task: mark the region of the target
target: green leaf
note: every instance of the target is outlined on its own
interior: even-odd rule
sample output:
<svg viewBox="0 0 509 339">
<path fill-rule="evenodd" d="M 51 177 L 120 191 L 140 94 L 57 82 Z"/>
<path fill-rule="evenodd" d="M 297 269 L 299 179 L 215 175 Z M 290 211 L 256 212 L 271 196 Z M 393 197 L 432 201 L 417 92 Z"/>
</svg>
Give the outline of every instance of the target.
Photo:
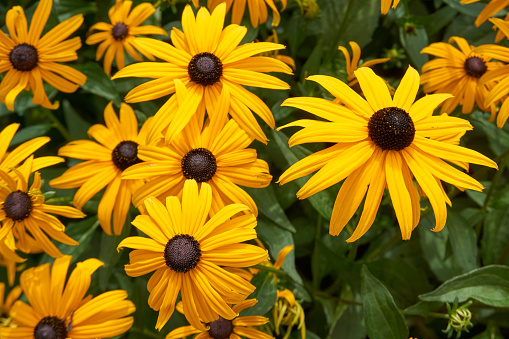
<svg viewBox="0 0 509 339">
<path fill-rule="evenodd" d="M 280 227 L 293 233 L 297 232 L 294 227 L 289 220 L 286 215 L 284 211 L 279 204 L 273 187 L 274 186 L 270 185 L 264 188 L 254 188 L 244 187 L 245 191 L 252 197 L 256 204 L 260 212 L 265 216 L 274 222 Z"/>
<path fill-rule="evenodd" d="M 18 131 L 17 132 L 12 139 L 10 146 L 17 145 L 34 138 L 46 135 L 51 128 L 52 128 L 52 124 L 39 124 L 37 125 L 29 126 Z"/>
<path fill-rule="evenodd" d="M 273 136 L 280 150 L 283 154 L 289 165 L 295 164 L 298 160 L 303 158 L 311 153 L 310 151 L 300 146 L 295 146 L 290 149 L 288 146 L 288 138 L 281 132 L 274 130 L 272 130 Z M 332 214 L 333 202 L 327 191 L 321 191 L 307 198 L 318 213 L 327 220 L 330 220 Z M 301 188 L 311 175 L 301 178 L 295 180 Z"/>
<path fill-rule="evenodd" d="M 462 269 L 463 274 L 479 267 L 477 260 L 478 253 L 477 242 L 477 238 L 474 229 L 468 226 L 468 222 L 460 215 L 452 211 L 450 211 L 448 215 L 446 226 L 449 231 L 449 238 L 455 260 Z"/>
<path fill-rule="evenodd" d="M 509 243 L 509 229 L 507 226 L 509 223 L 509 209 L 505 209 L 503 210 L 494 210 L 487 214 L 484 223 L 484 229 L 482 243 L 481 241 L 483 263 L 486 265 L 498 263 Z"/>
<path fill-rule="evenodd" d="M 88 1 L 72 0 L 60 0 L 58 3 L 58 17 L 61 22 L 75 15 L 79 14 L 83 14 L 83 15 L 96 12 L 97 10 L 97 6 L 95 2 Z"/>
<path fill-rule="evenodd" d="M 101 97 L 105 98 L 110 101 L 114 101 L 116 105 L 120 104 L 121 100 L 115 88 L 113 81 L 105 74 L 103 69 L 95 62 L 89 62 L 79 66 L 81 67 L 77 68 L 87 76 L 87 80 L 85 84 L 81 88 L 87 91 L 97 95 Z"/>
<path fill-rule="evenodd" d="M 272 261 L 275 261 L 280 250 L 286 246 L 294 244 L 292 233 L 288 231 L 282 230 L 269 220 L 258 217 L 258 225 L 256 228 L 258 237 L 267 244 Z M 288 253 L 282 266 L 282 270 L 286 272 L 292 279 L 301 284 L 302 284 L 302 280 L 295 267 L 295 248 Z"/>
<path fill-rule="evenodd" d="M 89 139 L 87 132 L 91 125 L 88 122 L 81 118 L 68 101 L 64 99 L 63 104 L 63 109 L 65 118 L 70 135 L 76 140 L 81 139 Z"/>
<path fill-rule="evenodd" d="M 482 10 L 485 6 L 484 4 L 478 3 L 463 5 L 457 0 L 443 0 L 447 5 L 461 13 L 468 15 L 468 16 L 477 17 L 478 15 Z"/>
<path fill-rule="evenodd" d="M 399 27 L 399 31 L 400 41 L 403 47 L 404 47 L 410 58 L 417 68 L 417 69 L 421 69 L 424 64 L 429 60 L 428 54 L 421 54 L 420 51 L 429 45 L 427 33 L 425 29 L 416 27 L 412 33 L 406 33 L 405 28 L 403 27 Z"/>
<path fill-rule="evenodd" d="M 399 311 L 392 296 L 384 285 L 371 274 L 364 264 L 361 271 L 361 292 L 364 308 L 366 329 L 370 339 L 407 339 L 409 331 L 402 315 Z"/>
<path fill-rule="evenodd" d="M 257 289 L 249 296 L 249 299 L 254 298 L 258 299 L 258 303 L 251 307 L 241 312 L 241 316 L 254 315 L 264 315 L 272 309 L 276 301 L 277 297 L 277 291 L 276 287 L 274 283 L 274 274 L 270 272 L 260 272 L 254 276 L 251 282 Z"/>
<path fill-rule="evenodd" d="M 419 302 L 409 307 L 404 310 L 404 314 L 407 315 L 423 316 L 427 316 L 432 312 L 436 310 L 442 306 L 444 304 L 441 302 L 429 302 L 419 301 Z"/>
<path fill-rule="evenodd" d="M 365 321 L 362 306 L 357 306 L 349 305 L 349 306 L 336 323 L 335 327 L 333 329 L 329 338 L 333 339 L 336 338 L 361 339 L 367 338 L 366 337 Z"/>
<path fill-rule="evenodd" d="M 469 299 L 474 299 L 491 306 L 498 307 L 509 307 L 509 266 L 490 265 L 453 278 L 445 282 L 432 292 L 418 296 L 422 301 L 435 301 L 452 303 L 457 299 L 460 304 Z"/>
</svg>

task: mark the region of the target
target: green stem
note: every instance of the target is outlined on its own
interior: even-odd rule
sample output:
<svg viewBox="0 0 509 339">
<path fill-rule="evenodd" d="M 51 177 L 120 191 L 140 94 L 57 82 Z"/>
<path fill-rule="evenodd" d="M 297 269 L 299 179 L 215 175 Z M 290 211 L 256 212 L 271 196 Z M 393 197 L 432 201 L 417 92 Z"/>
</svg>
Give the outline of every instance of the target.
<svg viewBox="0 0 509 339">
<path fill-rule="evenodd" d="M 440 318 L 445 319 L 449 319 L 449 315 L 447 314 L 435 312 L 429 312 L 422 314 L 422 316 L 427 317 Z M 400 310 L 403 315 L 408 315 L 404 310 Z"/>
<path fill-rule="evenodd" d="M 251 267 L 263 271 L 271 272 L 281 277 L 286 277 L 287 275 L 287 273 L 283 271 L 272 267 L 259 264 L 255 265 Z"/>
<path fill-rule="evenodd" d="M 148 337 L 157 339 L 161 339 L 162 337 L 156 334 L 145 329 L 141 329 L 136 327 L 132 327 L 130 330 L 130 332 L 138 333 L 142 335 L 143 335 L 144 338 L 148 338 Z"/>
<path fill-rule="evenodd" d="M 68 203 L 72 202 L 73 198 L 74 197 L 59 197 L 57 198 L 53 198 L 46 200 L 45 204 L 46 203 L 54 204 L 57 203 L 64 203 L 68 204 Z"/>
<path fill-rule="evenodd" d="M 329 54 L 328 52 L 327 58 L 324 64 L 330 64 L 332 58 L 333 58 L 334 54 L 337 54 L 337 45 L 339 42 L 341 35 L 345 29 L 347 22 L 355 0 L 349 0 L 339 28 L 336 33 L 333 39 L 331 39 L 332 43 L 336 45 L 329 49 Z"/>
<path fill-rule="evenodd" d="M 68 142 L 72 141 L 73 139 L 69 132 L 67 130 L 62 124 L 56 117 L 51 110 L 46 110 L 48 118 L 52 121 L 53 125 L 61 134 L 66 140 Z"/>
</svg>

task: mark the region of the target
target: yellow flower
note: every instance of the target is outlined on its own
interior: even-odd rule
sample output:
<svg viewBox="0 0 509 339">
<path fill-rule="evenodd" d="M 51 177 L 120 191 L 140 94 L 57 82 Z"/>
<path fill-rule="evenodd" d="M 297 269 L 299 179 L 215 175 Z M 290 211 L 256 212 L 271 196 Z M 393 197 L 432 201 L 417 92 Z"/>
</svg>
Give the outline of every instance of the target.
<svg viewBox="0 0 509 339">
<path fill-rule="evenodd" d="M 454 97 L 444 102 L 440 111 L 442 113 L 451 113 L 458 105 L 462 105 L 462 113 L 468 114 L 472 112 L 475 103 L 482 111 L 491 111 L 493 120 L 496 113 L 496 108 L 495 104 L 485 105 L 485 100 L 490 90 L 497 84 L 494 80 L 483 84 L 478 83 L 481 76 L 487 72 L 501 67 L 501 64 L 497 62 L 490 62 L 491 58 L 487 55 L 478 51 L 482 46 L 476 48 L 468 44 L 464 38 L 458 37 L 451 37 L 448 43 L 440 42 L 431 44 L 420 52 L 425 53 L 439 57 L 424 64 L 422 68 L 421 84 L 424 84 L 424 92 L 429 93 L 451 93 Z M 459 48 L 459 50 L 455 48 L 450 44 L 455 41 Z"/>
<path fill-rule="evenodd" d="M 72 257 L 67 255 L 56 259 L 50 272 L 50 263 L 30 268 L 21 273 L 20 284 L 30 305 L 22 301 L 16 301 L 11 310 L 11 316 L 16 327 L 0 327 L 0 338 L 5 339 L 28 338 L 71 338 L 76 339 L 107 338 L 116 336 L 126 332 L 132 325 L 134 317 L 126 317 L 135 311 L 135 305 L 127 299 L 127 292 L 120 290 L 108 291 L 94 298 L 86 295 L 91 282 L 91 276 L 103 263 L 96 259 L 89 259 L 79 263 L 70 275 L 67 283 L 64 287 L 68 270 Z"/>
<path fill-rule="evenodd" d="M 392 8 L 395 9 L 398 4 L 400 0 L 381 0 L 381 14 L 387 14 L 391 6 L 391 2 L 392 4 Z"/>
<path fill-rule="evenodd" d="M 500 100 L 502 104 L 498 113 L 497 120 L 497 127 L 502 128 L 509 117 L 509 100 L 507 100 L 509 78 L 507 76 L 509 69 L 509 65 L 506 65 L 486 72 L 479 80 L 480 85 L 496 83 L 491 89 L 485 100 L 485 106 L 493 106 Z M 496 45 L 489 44 L 487 45 L 478 46 L 479 52 L 491 58 L 495 58 L 506 63 L 509 62 L 509 48 Z M 506 37 L 509 37 L 509 23 L 500 19 L 493 18 L 489 20 L 495 24 Z"/>
<path fill-rule="evenodd" d="M 260 326 L 269 322 L 268 318 L 261 316 L 238 316 L 231 320 L 220 317 L 218 319 L 209 323 L 205 324 L 205 330 L 197 329 L 192 326 L 183 326 L 172 331 L 164 338 L 169 339 L 180 339 L 195 334 L 199 334 L 194 338 L 203 339 L 213 339 L 217 338 L 226 339 L 239 339 L 243 338 L 254 339 L 274 339 L 274 337 L 251 327 L 256 326 Z M 250 299 L 238 303 L 231 308 L 237 315 L 244 310 L 255 305 L 258 301 L 255 299 Z M 180 311 L 181 302 L 176 309 Z"/>
<path fill-rule="evenodd" d="M 88 140 L 81 140 L 73 141 L 59 149 L 58 155 L 87 160 L 70 168 L 59 177 L 50 181 L 51 186 L 57 188 L 72 188 L 79 187 L 74 197 L 73 203 L 77 208 L 81 209 L 85 203 L 106 186 L 105 191 L 98 206 L 98 217 L 101 226 L 106 233 L 111 235 L 111 219 L 113 215 L 113 234 L 120 235 L 122 231 L 131 202 L 133 192 L 143 185 L 143 180 L 125 180 L 121 178 L 123 171 L 141 161 L 138 157 L 138 146 L 145 144 L 146 137 L 150 123 L 150 119 L 146 121 L 138 134 L 138 123 L 135 113 L 129 105 L 122 103 L 120 110 L 120 120 L 116 115 L 111 101 L 104 110 L 104 118 L 106 125 L 98 124 L 94 125 L 88 130 L 88 134 L 95 139 L 98 143 Z"/>
<path fill-rule="evenodd" d="M 41 147 L 50 141 L 50 137 L 38 137 L 23 143 L 10 152 L 7 151 L 9 145 L 16 132 L 19 127 L 19 123 L 14 123 L 5 127 L 0 133 L 0 170 L 6 172 L 10 172 L 10 168 L 16 167 Z M 32 172 L 64 161 L 62 158 L 53 156 L 34 158 L 32 165 Z M 0 177 L 0 184 L 2 181 Z"/>
<path fill-rule="evenodd" d="M 241 243 L 256 238 L 256 218 L 251 214 L 238 214 L 248 210 L 247 206 L 240 204 L 227 205 L 207 221 L 212 202 L 212 190 L 208 184 L 202 183 L 200 193 L 196 181 L 188 179 L 184 186 L 181 202 L 176 196 L 166 197 L 166 205 L 152 197 L 145 200 L 146 213 L 135 218 L 133 225 L 150 237 L 128 237 L 119 244 L 119 248 L 127 247 L 136 249 L 130 253 L 130 264 L 125 266 L 126 272 L 129 276 L 136 277 L 155 271 L 147 285 L 150 296 L 148 302 L 151 308 L 159 312 L 156 328 L 160 330 L 172 315 L 177 297 L 180 291 L 186 318 L 192 326 L 205 332 L 206 328 L 201 322 L 210 323 L 221 317 L 228 320 L 234 319 L 238 314 L 227 304 L 238 304 L 254 291 L 255 287 L 237 275 L 228 272 L 220 266 L 247 267 L 257 264 L 266 259 L 268 253 L 257 246 Z"/>
<path fill-rule="evenodd" d="M 23 262 L 26 260 L 18 256 L 13 249 L 6 244 L 5 239 L 0 241 L 0 266 L 6 267 L 8 280 L 9 285 L 12 286 L 14 284 L 16 273 L 16 264 Z"/>
<path fill-rule="evenodd" d="M 303 308 L 295 299 L 294 293 L 287 289 L 285 290 L 277 290 L 277 299 L 273 309 L 274 324 L 276 333 L 278 336 L 280 333 L 279 327 L 282 325 L 287 326 L 287 329 L 283 339 L 287 339 L 290 336 L 293 326 L 297 325 L 297 329 L 300 329 L 302 339 L 306 339 L 305 314 Z"/>
<path fill-rule="evenodd" d="M 85 84 L 86 76 L 80 72 L 68 66 L 58 63 L 76 60 L 77 56 L 76 50 L 81 47 L 81 39 L 77 37 L 65 41 L 74 31 L 80 27 L 83 21 L 83 15 L 79 14 L 61 23 L 49 31 L 41 38 L 42 33 L 51 11 L 52 0 L 41 0 L 38 5 L 32 18 L 30 30 L 22 7 L 16 5 L 6 13 L 6 24 L 10 37 L 0 31 L 0 73 L 7 72 L 0 84 L 0 100 L 6 105 L 9 110 L 13 110 L 15 98 L 24 89 L 33 91 L 33 97 L 32 102 L 49 109 L 55 109 L 59 106 L 58 102 L 51 104 L 44 90 L 43 80 L 60 91 L 67 93 L 75 92 L 79 86 Z"/>
<path fill-rule="evenodd" d="M 495 163 L 479 153 L 441 140 L 473 128 L 468 121 L 447 115 L 432 116 L 433 110 L 443 101 L 450 98 L 451 94 L 440 94 L 428 95 L 414 102 L 419 86 L 419 75 L 415 69 L 409 68 L 392 98 L 384 81 L 369 68 L 363 66 L 354 73 L 367 100 L 363 99 L 347 85 L 333 77 L 318 75 L 307 78 L 317 82 L 345 105 L 338 104 L 321 98 L 289 98 L 282 104 L 305 110 L 328 121 L 300 120 L 282 127 L 299 126 L 304 128 L 293 135 L 288 142 L 290 146 L 311 142 L 328 142 L 334 145 L 300 160 L 281 175 L 279 183 L 283 184 L 318 170 L 297 193 L 298 199 L 304 199 L 345 179 L 337 196 L 331 219 L 329 233 L 336 236 L 352 217 L 366 195 L 363 212 L 354 233 L 347 241 L 351 242 L 357 240 L 369 229 L 373 222 L 386 187 L 389 191 L 403 239 L 408 240 L 420 217 L 420 207 L 418 197 L 412 179 L 413 175 L 428 198 L 435 213 L 436 223 L 435 231 L 440 231 L 445 225 L 447 213 L 446 206 L 447 197 L 443 191 L 440 180 L 462 187 L 479 191 L 484 188 L 479 182 L 445 162 L 468 162 L 496 168 Z"/>
<path fill-rule="evenodd" d="M 21 296 L 22 290 L 20 286 L 14 287 L 8 294 L 4 301 L 5 290 L 6 286 L 3 282 L 0 282 L 0 327 L 9 326 L 11 321 L 10 314 L 11 308 L 14 302 Z"/>
<path fill-rule="evenodd" d="M 266 56 L 274 58 L 281 61 L 290 66 L 294 69 L 296 68 L 295 63 L 295 61 L 290 57 L 285 55 L 281 55 L 279 54 L 279 50 L 275 50 L 267 52 L 259 54 L 262 56 Z M 273 34 L 269 36 L 266 40 L 266 42 L 272 42 L 278 44 L 279 42 L 278 36 L 276 30 L 274 29 L 272 30 Z"/>
<path fill-rule="evenodd" d="M 0 232 L 0 241 L 5 238 L 6 245 L 13 251 L 16 247 L 26 253 L 30 251 L 29 239 L 33 237 L 44 251 L 51 256 L 58 257 L 62 255 L 55 245 L 51 242 L 50 238 L 69 245 L 78 245 L 78 242 L 67 236 L 64 232 L 65 227 L 53 214 L 64 216 L 68 218 L 81 218 L 85 216 L 82 212 L 72 207 L 45 204 L 45 199 L 41 191 L 41 177 L 39 172 L 35 172 L 33 182 L 29 189 L 28 184 L 29 178 L 32 171 L 33 157 L 29 157 L 25 163 L 8 174 L 0 169 L 0 178 L 6 184 L 0 185 L 0 221 L 2 225 Z M 14 237 L 19 240 L 14 246 Z"/>
<path fill-rule="evenodd" d="M 350 58 L 350 54 L 346 48 L 340 45 L 338 48 L 344 55 L 346 60 L 346 66 L 348 78 L 347 77 L 349 87 L 352 87 L 359 83 L 358 82 L 355 76 L 354 71 L 362 67 L 369 67 L 378 64 L 386 62 L 390 60 L 390 58 L 374 59 L 363 63 L 358 67 L 359 62 L 361 54 L 361 50 L 358 44 L 354 41 L 350 41 L 349 44 L 352 50 L 352 58 Z"/>
<path fill-rule="evenodd" d="M 211 213 L 215 214 L 227 204 L 240 203 L 247 205 L 256 216 L 258 211 L 255 203 L 251 197 L 237 185 L 256 188 L 267 187 L 272 179 L 267 163 L 263 160 L 257 158 L 256 149 L 247 148 L 253 140 L 238 125 L 234 120 L 224 121 L 215 120 L 211 123 L 207 122 L 204 127 L 196 119 L 192 119 L 182 133 L 168 146 L 140 146 L 138 155 L 143 162 L 126 169 L 121 178 L 129 179 L 148 180 L 146 184 L 134 192 L 133 203 L 138 208 L 148 196 L 153 196 L 161 200 L 168 196 L 181 196 L 186 179 L 193 179 L 200 183 L 206 183 L 210 185 L 214 198 L 212 205 Z M 227 104 L 223 101 L 217 106 L 225 108 Z M 223 99 L 228 97 L 223 95 Z"/>
<path fill-rule="evenodd" d="M 153 127 L 148 136 L 149 143 L 158 138 L 160 133 L 167 129 L 165 135 L 168 144 L 184 127 L 193 115 L 204 116 L 206 108 L 211 115 L 222 91 L 227 87 L 231 103 L 229 113 L 248 134 L 258 140 L 266 142 L 266 137 L 252 113 L 254 112 L 272 128 L 275 124 L 271 111 L 263 101 L 242 86 L 250 86 L 274 89 L 289 89 L 289 85 L 273 76 L 267 75 L 261 72 L 281 72 L 292 74 L 291 69 L 281 61 L 271 58 L 252 55 L 284 48 L 283 45 L 266 42 L 239 44 L 247 32 L 247 28 L 229 24 L 223 31 L 226 4 L 219 4 L 211 15 L 205 7 L 200 8 L 196 18 L 190 5 L 184 9 L 182 20 L 183 32 L 175 28 L 171 31 L 171 38 L 174 46 L 154 39 L 140 38 L 136 40 L 136 45 L 142 46 L 157 57 L 165 61 L 156 63 L 146 62 L 128 66 L 118 72 L 113 78 L 130 77 L 155 78 L 156 79 L 138 86 L 129 92 L 125 98 L 126 102 L 138 102 L 156 99 L 174 93 L 179 83 L 183 83 L 188 90 L 184 104 L 177 107 L 176 95 L 171 96 L 155 115 Z"/>
<path fill-rule="evenodd" d="M 509 0 L 491 0 L 484 8 L 479 14 L 474 24 L 478 27 L 491 17 L 499 12 L 509 6 Z M 480 0 L 461 0 L 460 2 L 462 5 L 474 3 Z M 505 16 L 505 20 L 509 19 L 509 13 Z M 497 35 L 497 43 L 502 38 Z"/>
<path fill-rule="evenodd" d="M 268 18 L 268 11 L 266 6 L 270 7 L 272 10 L 273 21 L 272 19 L 272 26 L 278 26 L 280 22 L 281 18 L 274 0 L 247 0 L 247 5 L 249 8 L 250 20 L 253 27 L 257 28 L 259 24 L 262 24 L 266 22 Z M 232 12 L 232 24 L 240 25 L 246 8 L 246 0 L 207 0 L 207 6 L 210 10 L 214 10 L 220 3 L 226 2 L 227 6 L 226 13 L 233 7 Z M 287 0 L 280 0 L 282 4 L 282 11 L 286 8 Z"/>
<path fill-rule="evenodd" d="M 88 45 L 100 44 L 97 49 L 96 56 L 96 60 L 101 59 L 104 53 L 103 67 L 107 75 L 111 75 L 111 68 L 114 56 L 116 60 L 117 69 L 123 69 L 125 65 L 125 55 L 124 50 L 134 59 L 138 61 L 144 61 L 135 48 L 149 59 L 153 61 L 155 60 L 152 54 L 143 48 L 134 45 L 133 41 L 136 39 L 135 35 L 146 35 L 150 34 L 163 35 L 167 36 L 167 32 L 163 29 L 159 27 L 151 25 L 140 26 L 144 21 L 154 13 L 155 9 L 151 3 L 145 2 L 135 7 L 130 13 L 132 1 L 117 1 L 115 5 L 111 7 L 108 13 L 111 24 L 104 22 L 100 22 L 93 25 L 89 31 L 97 30 L 102 31 L 91 35 L 85 40 Z"/>
</svg>

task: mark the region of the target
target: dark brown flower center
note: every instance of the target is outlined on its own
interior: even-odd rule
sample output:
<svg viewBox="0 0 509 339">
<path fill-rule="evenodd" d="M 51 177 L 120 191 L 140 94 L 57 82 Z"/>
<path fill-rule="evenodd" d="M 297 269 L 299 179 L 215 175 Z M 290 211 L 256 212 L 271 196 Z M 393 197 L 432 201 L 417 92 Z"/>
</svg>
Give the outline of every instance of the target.
<svg viewBox="0 0 509 339">
<path fill-rule="evenodd" d="M 219 318 L 211 323 L 207 324 L 210 328 L 208 331 L 208 333 L 212 338 L 217 339 L 227 339 L 233 331 L 233 325 L 231 320 L 224 319 L 220 315 Z"/>
<path fill-rule="evenodd" d="M 9 54 L 9 58 L 11 63 L 14 68 L 20 71 L 29 71 L 36 67 L 38 62 L 38 54 L 36 48 L 30 45 L 24 43 L 14 47 L 12 51 Z"/>
<path fill-rule="evenodd" d="M 122 171 L 135 164 L 142 162 L 137 156 L 137 150 L 138 144 L 133 141 L 123 141 L 116 146 L 112 153 L 112 160 L 116 167 Z"/>
<path fill-rule="evenodd" d="M 166 265 L 176 272 L 181 273 L 185 273 L 196 267 L 201 257 L 201 252 L 199 243 L 192 236 L 185 234 L 178 234 L 169 240 L 165 247 L 164 254 Z"/>
<path fill-rule="evenodd" d="M 126 38 L 128 34 L 128 28 L 125 24 L 121 23 L 118 23 L 114 25 L 112 29 L 112 35 L 114 39 L 119 41 L 122 40 Z"/>
<path fill-rule="evenodd" d="M 35 339 L 63 339 L 67 338 L 67 332 L 65 324 L 65 319 L 61 320 L 54 316 L 52 317 L 46 317 L 39 321 L 39 323 L 35 326 L 34 331 L 34 335 Z"/>
<path fill-rule="evenodd" d="M 464 68 L 467 74 L 471 76 L 476 78 L 480 78 L 487 70 L 487 67 L 483 59 L 482 59 L 478 57 L 471 57 L 466 60 L 464 64 Z"/>
<path fill-rule="evenodd" d="M 21 221 L 28 217 L 33 208 L 31 197 L 26 193 L 19 190 L 13 192 L 8 195 L 4 202 L 3 208 L 5 212 L 6 216 L 14 221 Z"/>
<path fill-rule="evenodd" d="M 193 81 L 204 86 L 212 85 L 220 80 L 222 73 L 223 68 L 221 60 L 213 54 L 207 52 L 203 52 L 195 55 L 191 60 L 188 66 L 188 73 L 192 81 Z"/>
<path fill-rule="evenodd" d="M 181 164 L 182 171 L 184 176 L 188 179 L 194 179 L 199 183 L 208 181 L 213 177 L 217 169 L 217 165 L 216 160 L 213 154 L 208 150 L 204 148 L 198 148 L 190 150 L 182 159 Z"/>
<path fill-rule="evenodd" d="M 372 141 L 383 150 L 390 150 L 399 151 L 409 146 L 413 141 L 415 134 L 415 128 L 412 120 L 409 114 L 400 108 L 394 107 L 387 107 L 375 112 L 370 119 L 368 123 L 368 134 Z"/>
</svg>

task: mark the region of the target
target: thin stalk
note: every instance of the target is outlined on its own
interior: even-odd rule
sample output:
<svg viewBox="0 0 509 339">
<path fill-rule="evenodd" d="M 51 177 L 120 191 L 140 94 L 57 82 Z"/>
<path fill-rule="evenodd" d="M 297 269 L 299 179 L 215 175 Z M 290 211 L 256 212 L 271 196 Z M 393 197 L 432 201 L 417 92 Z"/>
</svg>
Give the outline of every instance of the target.
<svg viewBox="0 0 509 339">
<path fill-rule="evenodd" d="M 48 109 L 46 110 L 48 118 L 52 121 L 53 125 L 60 133 L 66 140 L 68 142 L 72 141 L 73 139 L 69 132 L 67 130 L 62 124 L 56 117 L 51 110 Z"/>
</svg>

